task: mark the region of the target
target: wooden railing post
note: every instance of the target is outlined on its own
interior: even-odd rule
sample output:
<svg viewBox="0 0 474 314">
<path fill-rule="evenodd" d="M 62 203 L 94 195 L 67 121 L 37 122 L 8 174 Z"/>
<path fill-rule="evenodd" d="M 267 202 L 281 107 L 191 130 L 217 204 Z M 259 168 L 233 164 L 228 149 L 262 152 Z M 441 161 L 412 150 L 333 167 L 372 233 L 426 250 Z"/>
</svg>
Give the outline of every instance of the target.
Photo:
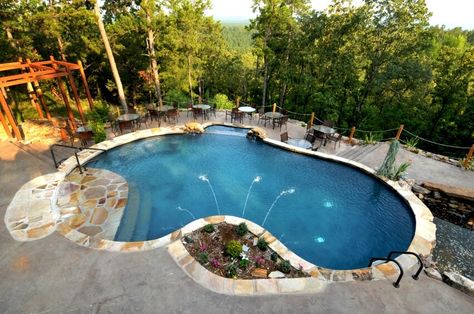
<svg viewBox="0 0 474 314">
<path fill-rule="evenodd" d="M 352 144 L 352 140 L 354 136 L 356 129 L 355 127 L 352 127 L 349 137 L 349 141 L 348 139 L 349 144 Z"/>
<path fill-rule="evenodd" d="M 236 99 L 236 106 L 237 108 L 240 107 L 240 99 L 239 95 Z"/>
<path fill-rule="evenodd" d="M 399 128 L 395 138 L 397 139 L 395 140 L 399 140 L 401 135 L 404 128 L 404 126 L 402 123 Z"/>
<path fill-rule="evenodd" d="M 4 97 L 2 92 L 0 92 L 0 104 L 2 105 L 3 111 L 4 111 L 16 137 L 17 141 L 23 140 L 23 137 L 19 129 L 15 119 L 13 116 L 11 111 Z"/>
<path fill-rule="evenodd" d="M 69 101 L 68 96 L 62 82 L 62 78 L 58 77 L 56 80 L 62 97 L 66 107 L 69 121 L 70 121 L 71 127 L 75 132 L 76 129 L 76 125 L 75 120 Z M 53 56 L 50 56 L 50 60 L 52 61 L 52 67 L 56 70 L 58 70 L 57 63 L 56 65 L 55 60 Z"/>
<path fill-rule="evenodd" d="M 474 152 L 474 144 L 473 144 L 470 149 L 464 161 L 464 167 L 467 167 L 469 163 L 473 156 Z"/>
<path fill-rule="evenodd" d="M 310 128 L 313 127 L 314 124 L 315 114 L 313 111 L 311 114 L 310 124 Z"/>
<path fill-rule="evenodd" d="M 276 109 L 276 103 L 274 103 L 273 106 L 272 112 L 275 113 Z"/>
</svg>

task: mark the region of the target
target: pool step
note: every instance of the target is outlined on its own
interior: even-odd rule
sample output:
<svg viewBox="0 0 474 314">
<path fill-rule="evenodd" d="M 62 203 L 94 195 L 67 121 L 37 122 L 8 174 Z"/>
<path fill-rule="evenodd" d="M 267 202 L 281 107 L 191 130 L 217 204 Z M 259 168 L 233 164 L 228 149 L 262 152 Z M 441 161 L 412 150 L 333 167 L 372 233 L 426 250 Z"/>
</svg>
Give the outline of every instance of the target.
<svg viewBox="0 0 474 314">
<path fill-rule="evenodd" d="M 133 183 L 129 183 L 129 187 L 128 202 L 125 210 L 119 227 L 115 236 L 115 241 L 119 241 L 130 242 L 133 236 L 138 218 L 138 214 L 140 206 L 140 194 L 137 188 Z M 122 223 L 126 221 L 126 224 Z"/>
<path fill-rule="evenodd" d="M 152 206 L 151 191 L 146 188 L 140 190 L 140 202 L 139 206 L 140 206 L 133 235 L 132 237 L 132 241 L 142 241 L 147 239 L 148 232 L 149 230 L 152 213 Z"/>
</svg>

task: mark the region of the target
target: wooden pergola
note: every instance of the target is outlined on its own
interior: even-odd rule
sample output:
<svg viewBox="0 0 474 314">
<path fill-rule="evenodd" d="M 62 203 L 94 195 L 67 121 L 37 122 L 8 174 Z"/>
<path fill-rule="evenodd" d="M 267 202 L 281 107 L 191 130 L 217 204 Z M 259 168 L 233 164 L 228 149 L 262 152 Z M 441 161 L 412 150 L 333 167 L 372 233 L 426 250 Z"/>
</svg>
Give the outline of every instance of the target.
<svg viewBox="0 0 474 314">
<path fill-rule="evenodd" d="M 52 118 L 44 98 L 40 85 L 41 81 L 54 79 L 57 83 L 63 100 L 65 104 L 69 121 L 72 128 L 76 130 L 76 125 L 73 113 L 67 92 L 63 84 L 63 77 L 68 79 L 80 117 L 84 124 L 86 121 L 80 101 L 79 93 L 72 74 L 73 71 L 78 70 L 83 84 L 90 108 L 93 109 L 93 101 L 88 86 L 82 63 L 78 60 L 77 64 L 61 61 L 57 61 L 51 56 L 49 61 L 31 62 L 28 58 L 25 63 L 21 59 L 17 62 L 6 63 L 0 64 L 0 120 L 7 135 L 11 138 L 15 137 L 18 141 L 24 139 L 21 133 L 17 122 L 7 101 L 8 97 L 7 91 L 8 87 L 16 86 L 26 84 L 30 100 L 37 111 L 40 119 L 46 118 L 50 121 Z M 21 73 L 2 76 L 6 71 L 17 71 Z"/>
</svg>

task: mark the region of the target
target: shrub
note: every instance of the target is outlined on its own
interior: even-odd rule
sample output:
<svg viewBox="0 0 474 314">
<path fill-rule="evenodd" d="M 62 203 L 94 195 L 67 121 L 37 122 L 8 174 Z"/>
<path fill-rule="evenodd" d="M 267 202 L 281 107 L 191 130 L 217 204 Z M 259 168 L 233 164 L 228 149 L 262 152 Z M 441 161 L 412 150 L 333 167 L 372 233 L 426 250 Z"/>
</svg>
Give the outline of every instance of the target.
<svg viewBox="0 0 474 314">
<path fill-rule="evenodd" d="M 109 105 L 105 102 L 101 100 L 98 100 L 94 101 L 94 107 L 92 111 L 87 112 L 86 117 L 89 122 L 100 122 L 104 123 L 108 121 L 109 119 Z"/>
<path fill-rule="evenodd" d="M 216 94 L 214 97 L 214 102 L 216 105 L 217 109 L 231 109 L 235 106 L 234 105 L 228 98 L 227 95 L 223 94 Z"/>
<path fill-rule="evenodd" d="M 227 266 L 226 271 L 226 277 L 231 278 L 233 278 L 237 276 L 237 267 L 233 264 L 231 264 Z"/>
<path fill-rule="evenodd" d="M 275 252 L 274 251 L 271 255 L 271 259 L 274 263 L 275 262 L 278 260 L 278 254 Z"/>
<path fill-rule="evenodd" d="M 396 156 L 399 150 L 400 145 L 398 141 L 394 140 L 391 144 L 388 151 L 386 156 L 381 166 L 377 172 L 377 175 L 384 176 L 392 180 L 397 180 L 400 178 L 410 165 L 411 164 L 406 162 L 402 164 L 397 168 L 394 165 L 396 158 Z"/>
<path fill-rule="evenodd" d="M 100 121 L 89 121 L 88 125 L 91 128 L 94 135 L 93 138 L 95 143 L 99 143 L 105 140 L 106 140 L 107 137 L 105 129 L 105 125 L 104 122 Z"/>
<path fill-rule="evenodd" d="M 265 241 L 263 237 L 262 237 L 258 239 L 257 246 L 261 251 L 266 251 L 268 249 L 268 245 L 266 241 Z"/>
<path fill-rule="evenodd" d="M 208 224 L 206 225 L 205 225 L 203 229 L 204 229 L 205 232 L 210 233 L 214 232 L 215 228 L 213 224 Z"/>
<path fill-rule="evenodd" d="M 381 136 L 379 134 L 375 134 L 375 135 L 370 132 L 367 134 L 365 134 L 364 139 L 364 144 L 366 145 L 370 145 L 375 144 L 381 140 Z"/>
<path fill-rule="evenodd" d="M 194 243 L 194 241 L 191 237 L 186 235 L 185 237 L 184 235 L 184 241 L 187 243 Z"/>
<path fill-rule="evenodd" d="M 406 143 L 406 147 L 411 150 L 414 150 L 418 144 L 419 143 L 419 139 L 416 135 L 416 137 L 414 137 L 407 139 Z"/>
<path fill-rule="evenodd" d="M 288 260 L 284 260 L 280 262 L 277 267 L 279 271 L 286 274 L 290 273 L 291 269 L 291 265 L 289 261 Z"/>
<path fill-rule="evenodd" d="M 211 259 L 210 263 L 212 266 L 212 267 L 216 268 L 220 268 L 222 266 L 218 259 L 214 258 L 212 259 Z"/>
<path fill-rule="evenodd" d="M 206 252 L 202 252 L 198 254 L 197 260 L 202 264 L 207 264 L 209 260 L 208 253 Z"/>
<path fill-rule="evenodd" d="M 226 254 L 234 258 L 235 258 L 239 257 L 242 251 L 242 246 L 238 241 L 232 240 L 226 245 L 225 252 Z"/>
<path fill-rule="evenodd" d="M 183 107 L 187 102 L 191 102 L 189 96 L 178 89 L 172 89 L 168 91 L 167 92 L 164 97 L 164 101 L 171 105 L 171 102 L 176 102 L 181 107 Z"/>
<path fill-rule="evenodd" d="M 243 236 L 248 232 L 248 228 L 246 224 L 245 223 L 241 223 L 236 227 L 236 231 L 239 236 Z"/>
<path fill-rule="evenodd" d="M 247 259 L 242 259 L 241 261 L 240 259 L 239 266 L 241 269 L 245 269 L 247 268 L 249 264 L 249 260 Z"/>
<path fill-rule="evenodd" d="M 257 258 L 256 256 L 254 260 L 257 268 L 258 267 L 264 266 L 265 262 L 265 258 L 262 256 L 258 256 Z"/>
</svg>

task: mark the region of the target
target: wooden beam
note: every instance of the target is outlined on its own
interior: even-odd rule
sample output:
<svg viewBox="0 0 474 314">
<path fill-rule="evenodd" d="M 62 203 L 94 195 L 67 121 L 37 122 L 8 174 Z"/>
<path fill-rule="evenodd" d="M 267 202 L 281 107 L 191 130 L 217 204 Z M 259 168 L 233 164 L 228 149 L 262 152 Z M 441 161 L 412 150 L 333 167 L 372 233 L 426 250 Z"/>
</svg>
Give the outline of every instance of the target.
<svg viewBox="0 0 474 314">
<path fill-rule="evenodd" d="M 33 82 L 35 80 L 31 77 L 25 77 L 27 78 L 18 79 L 14 81 L 2 81 L 0 78 L 0 87 L 7 87 L 20 85 L 25 84 L 29 82 Z M 38 75 L 35 77 L 38 81 L 57 78 L 63 77 L 67 76 L 67 72 L 59 72 L 61 73 L 42 75 Z"/>
<path fill-rule="evenodd" d="M 45 101 L 43 95 L 42 91 L 37 80 L 34 80 L 33 83 L 34 90 L 37 97 L 40 101 L 40 103 L 43 109 L 45 110 L 47 119 L 51 121 L 52 118 Z M 30 59 L 27 59 L 27 64 L 29 65 L 30 73 L 34 73 L 34 71 L 31 66 L 32 63 L 31 63 Z"/>
<path fill-rule="evenodd" d="M 2 108 L 0 108 L 0 120 L 2 124 L 5 131 L 5 132 L 9 138 L 12 138 L 13 136 L 7 122 L 6 121 L 2 111 Z"/>
<path fill-rule="evenodd" d="M 75 101 L 77 107 L 83 124 L 86 124 L 86 120 L 84 114 L 81 103 L 80 104 L 80 99 L 76 85 L 74 81 L 74 79 L 69 69 L 67 69 L 69 82 L 72 90 Z"/>
<path fill-rule="evenodd" d="M 37 100 L 38 98 L 32 83 L 30 82 L 28 83 L 27 84 L 27 89 L 31 103 L 36 109 L 38 113 L 40 119 L 44 119 L 44 115 L 40 105 Z M 30 59 L 26 59 L 28 65 L 28 69 L 29 73 L 34 75 L 34 70 L 29 66 L 31 62 Z M 34 80 L 33 80 L 33 82 L 38 82 Z"/>
<path fill-rule="evenodd" d="M 23 138 L 17 124 L 7 103 L 3 95 L 4 94 L 0 92 L 0 102 L 9 122 L 12 127 L 14 133 L 17 140 L 23 140 Z"/>
<path fill-rule="evenodd" d="M 0 64 L 0 71 L 7 71 L 17 69 L 21 69 L 22 65 L 21 62 L 12 62 L 10 63 L 6 63 Z"/>
<path fill-rule="evenodd" d="M 78 70 L 79 68 L 79 66 L 77 64 L 61 61 L 54 60 L 53 63 L 54 64 L 63 66 L 71 69 Z"/>
<path fill-rule="evenodd" d="M 69 121 L 70 119 L 72 129 L 74 130 L 76 129 L 76 125 L 74 116 L 70 106 L 69 100 L 64 87 L 62 83 L 62 79 L 61 78 L 57 78 L 58 87 L 59 87 L 61 94 L 67 110 Z M 53 56 L 50 56 L 51 61 L 55 61 Z M 53 67 L 56 68 L 57 66 L 53 63 Z"/>
<path fill-rule="evenodd" d="M 83 84 L 86 94 L 89 104 L 90 109 L 92 110 L 94 105 L 93 102 L 93 101 L 88 85 L 84 69 L 83 68 L 82 63 L 81 61 L 77 61 L 79 68 L 79 70 Z"/>
</svg>

